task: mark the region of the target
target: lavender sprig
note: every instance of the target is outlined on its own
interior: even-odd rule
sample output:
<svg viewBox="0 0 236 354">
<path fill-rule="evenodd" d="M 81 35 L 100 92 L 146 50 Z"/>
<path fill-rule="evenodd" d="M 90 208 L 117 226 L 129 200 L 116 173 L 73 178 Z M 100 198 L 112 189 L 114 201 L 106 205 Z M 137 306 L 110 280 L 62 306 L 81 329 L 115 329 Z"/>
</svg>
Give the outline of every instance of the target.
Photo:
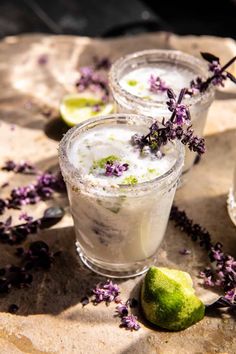
<svg viewBox="0 0 236 354">
<path fill-rule="evenodd" d="M 223 252 L 223 245 L 220 243 L 213 244 L 211 237 L 208 231 L 203 228 L 198 224 L 194 223 L 187 215 L 184 211 L 179 210 L 177 206 L 172 206 L 170 218 L 175 222 L 175 226 L 188 235 L 193 241 L 198 242 L 200 246 L 205 248 L 208 252 L 208 257 L 210 262 L 214 264 L 214 268 L 206 267 L 199 275 L 203 278 L 205 286 L 215 286 L 220 287 L 225 291 L 225 296 L 221 298 L 229 305 L 229 302 L 232 306 L 236 306 L 236 260 L 232 256 L 227 254 Z"/>
<path fill-rule="evenodd" d="M 22 206 L 30 204 L 35 204 L 39 201 L 49 199 L 55 191 L 61 191 L 65 190 L 65 185 L 63 180 L 60 174 L 56 175 L 52 174 L 53 173 L 46 172 L 37 177 L 37 181 L 26 186 L 13 188 L 10 193 L 10 197 L 6 199 L 0 199 L 0 214 L 3 214 L 7 208 L 20 209 Z"/>
<path fill-rule="evenodd" d="M 214 74 L 208 78 L 204 81 L 202 78 L 198 77 L 194 80 L 192 80 L 190 84 L 190 88 L 186 91 L 187 94 L 192 95 L 198 92 L 205 92 L 208 88 L 210 84 L 211 84 L 215 86 L 220 86 L 224 87 L 224 84 L 227 79 L 229 79 L 234 83 L 236 84 L 236 79 L 231 73 L 227 71 L 227 68 L 236 60 L 236 56 L 231 59 L 223 66 L 221 66 L 219 58 L 210 53 L 204 52 L 200 53 L 204 59 L 209 62 L 209 71 Z"/>
<path fill-rule="evenodd" d="M 24 219 L 23 220 L 27 222 L 17 225 L 12 225 L 12 216 L 8 217 L 5 222 L 0 222 L 0 243 L 6 243 L 10 245 L 20 244 L 26 239 L 29 234 L 36 234 L 40 229 L 44 229 L 45 227 L 49 227 L 59 222 L 63 218 L 64 214 L 64 210 L 59 207 L 52 207 L 45 210 L 43 217 L 36 219 L 24 213 L 20 215 L 20 220 Z"/>
<path fill-rule="evenodd" d="M 156 121 L 149 127 L 149 132 L 146 136 L 142 135 L 135 134 L 131 139 L 132 144 L 138 146 L 142 153 L 145 147 L 155 154 L 160 158 L 162 155 L 160 150 L 162 146 L 167 144 L 167 143 L 176 139 L 181 141 L 185 145 L 187 145 L 190 150 L 198 153 L 199 154 L 203 154 L 205 151 L 205 141 L 204 139 L 194 135 L 194 132 L 190 125 L 191 119 L 189 110 L 187 106 L 181 103 L 185 94 L 186 90 L 182 89 L 178 97 L 178 99 L 172 90 L 168 88 L 167 93 L 169 99 L 167 102 L 168 109 L 172 112 L 171 117 L 166 122 L 163 118 L 162 124 Z M 184 126 L 189 125 L 187 129 Z"/>
</svg>

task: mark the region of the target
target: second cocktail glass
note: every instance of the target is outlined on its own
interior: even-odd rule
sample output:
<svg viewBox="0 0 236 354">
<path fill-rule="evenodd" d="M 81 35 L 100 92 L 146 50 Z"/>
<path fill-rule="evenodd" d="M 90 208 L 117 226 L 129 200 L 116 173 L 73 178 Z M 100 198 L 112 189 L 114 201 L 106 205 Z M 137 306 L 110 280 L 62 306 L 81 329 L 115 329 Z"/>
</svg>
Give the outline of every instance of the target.
<svg viewBox="0 0 236 354">
<path fill-rule="evenodd" d="M 110 71 L 109 78 L 110 86 L 116 106 L 117 112 L 121 112 L 134 113 L 153 117 L 160 121 L 164 118 L 168 118 L 170 113 L 166 106 L 167 97 L 165 92 L 160 91 L 159 93 L 148 92 L 147 86 L 150 75 L 157 75 L 178 94 L 181 89 L 185 87 L 190 87 L 190 81 L 198 77 L 205 79 L 209 76 L 208 68 L 205 62 L 192 56 L 179 51 L 167 50 L 146 50 L 125 56 L 117 60 L 113 65 Z M 208 110 L 214 98 L 214 87 L 210 86 L 204 93 L 199 93 L 185 99 L 185 103 L 189 105 L 193 127 L 196 135 L 202 136 L 207 116 Z M 186 149 L 186 153 L 184 171 L 189 170 L 193 164 L 196 154 Z"/>
</svg>

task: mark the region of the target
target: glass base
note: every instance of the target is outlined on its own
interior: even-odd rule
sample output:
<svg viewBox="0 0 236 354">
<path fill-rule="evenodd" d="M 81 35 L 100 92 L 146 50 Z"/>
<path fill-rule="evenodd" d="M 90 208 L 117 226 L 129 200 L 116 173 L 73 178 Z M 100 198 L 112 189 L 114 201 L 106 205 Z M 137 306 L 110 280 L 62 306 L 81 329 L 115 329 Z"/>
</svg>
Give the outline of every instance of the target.
<svg viewBox="0 0 236 354">
<path fill-rule="evenodd" d="M 89 269 L 98 274 L 106 277 L 113 278 L 129 278 L 138 276 L 144 273 L 148 270 L 150 266 L 155 264 L 157 260 L 156 254 L 155 255 L 144 260 L 144 261 L 125 264 L 112 264 L 100 261 L 95 260 L 85 255 L 78 242 L 76 242 L 76 248 L 78 253 L 81 260 Z"/>
<path fill-rule="evenodd" d="M 235 226 L 236 226 L 236 201 L 234 196 L 233 189 L 231 188 L 228 195 L 227 204 L 228 213 L 231 219 Z"/>
</svg>

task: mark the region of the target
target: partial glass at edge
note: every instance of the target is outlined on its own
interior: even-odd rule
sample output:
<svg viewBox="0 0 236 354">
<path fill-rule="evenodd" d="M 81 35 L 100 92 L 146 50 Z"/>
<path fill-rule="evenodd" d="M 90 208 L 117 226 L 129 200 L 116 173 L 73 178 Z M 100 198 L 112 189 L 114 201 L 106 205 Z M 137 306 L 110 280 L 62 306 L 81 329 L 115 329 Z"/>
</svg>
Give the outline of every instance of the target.
<svg viewBox="0 0 236 354">
<path fill-rule="evenodd" d="M 176 65 L 193 71 L 195 77 L 199 76 L 203 78 L 207 78 L 209 74 L 207 67 L 204 61 L 192 56 L 179 51 L 169 50 L 146 50 L 131 54 L 119 59 L 113 64 L 109 74 L 109 80 L 110 86 L 116 106 L 117 112 L 133 113 L 151 116 L 162 121 L 162 117 L 169 118 L 170 113 L 166 107 L 166 102 L 160 101 L 149 101 L 133 95 L 124 90 L 120 84 L 120 80 L 123 76 L 131 71 L 140 67 L 149 65 L 156 66 L 160 63 L 166 63 Z M 196 135 L 202 136 L 204 129 L 209 108 L 214 99 L 214 88 L 210 87 L 204 94 L 197 95 L 191 98 L 186 101 L 190 108 L 193 127 Z M 188 171 L 192 166 L 197 155 L 186 148 L 185 157 L 184 172 Z"/>
<path fill-rule="evenodd" d="M 230 189 L 228 197 L 227 204 L 228 213 L 231 219 L 235 226 L 236 226 L 236 165 L 235 168 L 234 173 L 232 186 Z"/>
<path fill-rule="evenodd" d="M 144 116 L 119 114 L 108 117 L 103 117 L 89 120 L 70 130 L 61 141 L 59 148 L 59 160 L 61 169 L 67 188 L 76 234 L 76 244 L 78 253 L 82 261 L 93 271 L 106 276 L 122 278 L 136 276 L 146 271 L 148 267 L 156 262 L 156 252 L 164 236 L 176 188 L 182 169 L 184 157 L 184 148 L 180 142 L 175 142 L 178 153 L 177 159 L 173 167 L 163 175 L 153 180 L 133 186 L 127 186 L 118 189 L 106 191 L 87 189 L 78 172 L 68 159 L 68 148 L 73 138 L 79 138 L 80 133 L 106 124 L 123 124 L 150 125 L 152 119 Z"/>
</svg>

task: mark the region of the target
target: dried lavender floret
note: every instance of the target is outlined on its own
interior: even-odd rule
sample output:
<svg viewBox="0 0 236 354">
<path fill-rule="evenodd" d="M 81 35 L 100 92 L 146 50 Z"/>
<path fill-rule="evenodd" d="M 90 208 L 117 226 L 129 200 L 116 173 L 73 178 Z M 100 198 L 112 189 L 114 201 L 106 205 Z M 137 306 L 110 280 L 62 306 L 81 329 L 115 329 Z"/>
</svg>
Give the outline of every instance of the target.
<svg viewBox="0 0 236 354">
<path fill-rule="evenodd" d="M 121 164 L 119 162 L 113 161 L 107 161 L 107 163 L 105 165 L 105 175 L 108 176 L 115 176 L 117 177 L 122 176 L 123 172 L 128 170 L 129 165 L 127 163 Z"/>
<path fill-rule="evenodd" d="M 132 315 L 129 315 L 122 317 L 121 321 L 121 325 L 120 326 L 125 328 L 129 330 L 136 330 L 136 331 L 140 329 L 140 326 L 137 320 L 137 317 L 131 314 Z"/>
<path fill-rule="evenodd" d="M 108 280 L 107 282 L 103 284 L 99 284 L 93 289 L 92 290 L 93 294 L 95 295 L 94 304 L 97 304 L 103 301 L 107 302 L 108 303 L 114 301 L 118 296 L 120 292 L 118 285 L 113 283 L 113 282 Z"/>
</svg>

